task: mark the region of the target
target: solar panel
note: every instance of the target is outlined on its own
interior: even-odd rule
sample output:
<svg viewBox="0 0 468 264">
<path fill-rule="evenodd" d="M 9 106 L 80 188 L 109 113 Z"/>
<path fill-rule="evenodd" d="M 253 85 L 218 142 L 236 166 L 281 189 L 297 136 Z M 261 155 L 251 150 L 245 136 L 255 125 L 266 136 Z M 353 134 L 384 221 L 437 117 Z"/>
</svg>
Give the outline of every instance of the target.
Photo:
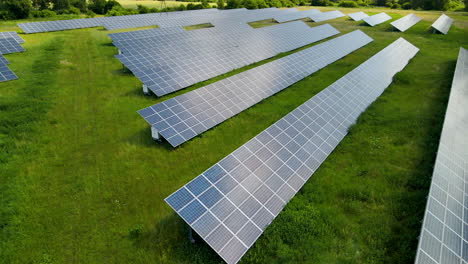
<svg viewBox="0 0 468 264">
<path fill-rule="evenodd" d="M 229 264 L 237 263 L 289 201 L 294 196 L 345 136 L 349 127 L 354 123 L 362 112 L 391 84 L 394 74 L 401 70 L 419 50 L 404 39 L 399 39 L 281 119 L 187 184 L 169 196 L 165 200 L 192 229 Z"/>
<path fill-rule="evenodd" d="M 420 21 L 422 19 L 417 16 L 413 14 L 409 14 L 391 23 L 390 24 L 397 29 L 402 32 L 406 31 L 408 29 Z"/>
<path fill-rule="evenodd" d="M 185 142 L 263 100 L 282 90 L 367 44 L 373 40 L 361 31 L 357 30 L 339 37 L 249 70 L 201 88 L 138 111 L 140 115 L 171 144 L 175 147 Z"/>
<path fill-rule="evenodd" d="M 122 41 L 134 39 L 153 37 L 166 35 L 171 34 L 186 32 L 186 30 L 182 27 L 172 27 L 168 28 L 156 28 L 152 29 L 140 30 L 126 32 L 112 33 L 107 35 L 114 41 Z"/>
<path fill-rule="evenodd" d="M 215 41 L 211 38 L 208 42 L 194 42 L 189 45 L 173 45 L 169 48 L 165 47 L 158 48 L 153 44 L 155 48 L 151 51 L 144 49 L 139 49 L 116 56 L 133 74 L 143 82 L 143 87 L 149 89 L 158 96 L 164 95 L 230 71 L 274 56 L 280 53 L 296 49 L 303 46 L 329 37 L 340 33 L 330 25 L 324 25 L 312 28 L 299 21 L 292 25 L 283 24 L 255 30 L 252 34 L 246 34 L 230 42 L 228 36 Z M 280 31 L 272 31 L 272 27 L 281 27 Z"/>
<path fill-rule="evenodd" d="M 444 33 L 442 34 L 447 34 L 453 22 L 453 19 L 444 14 L 443 14 L 430 26 L 439 32 Z"/>
<path fill-rule="evenodd" d="M 19 36 L 17 32 L 12 31 L 10 32 L 0 32 L 0 39 L 5 38 L 13 38 L 19 43 L 24 43 L 25 41 Z"/>
<path fill-rule="evenodd" d="M 14 38 L 10 37 L 6 38 L 0 38 L 0 54 L 7 54 L 12 53 L 25 51 L 25 50 Z"/>
<path fill-rule="evenodd" d="M 0 55 L 0 65 L 8 65 L 9 63 L 9 62 L 1 53 Z"/>
<path fill-rule="evenodd" d="M 391 17 L 385 13 L 384 12 L 371 16 L 363 18 L 363 21 L 367 23 L 369 25 L 373 27 L 374 26 L 382 23 L 391 19 Z"/>
<path fill-rule="evenodd" d="M 315 22 L 320 22 L 337 18 L 342 17 L 346 16 L 345 15 L 339 11 L 335 10 L 336 11 L 332 11 L 320 13 L 314 14 L 309 16 Z"/>
<path fill-rule="evenodd" d="M 366 17 L 367 17 L 369 16 L 365 13 L 361 11 L 362 12 L 359 12 L 348 14 L 349 17 L 355 21 L 359 21 Z"/>
<path fill-rule="evenodd" d="M 460 49 L 448 104 L 433 173 L 431 185 L 425 212 L 417 253 L 416 264 L 435 264 L 458 263 L 463 264 L 468 263 L 468 144 L 468 109 L 466 105 L 468 101 L 468 51 L 460 47 Z"/>
<path fill-rule="evenodd" d="M 321 13 L 319 10 L 315 9 L 311 9 L 309 10 L 301 11 L 290 13 L 283 14 L 275 16 L 274 18 L 277 22 L 281 23 L 285 22 L 290 21 L 307 18 L 308 17 L 311 15 L 319 13 Z"/>
<path fill-rule="evenodd" d="M 0 82 L 12 80 L 19 78 L 7 67 L 9 66 L 0 64 Z"/>
</svg>

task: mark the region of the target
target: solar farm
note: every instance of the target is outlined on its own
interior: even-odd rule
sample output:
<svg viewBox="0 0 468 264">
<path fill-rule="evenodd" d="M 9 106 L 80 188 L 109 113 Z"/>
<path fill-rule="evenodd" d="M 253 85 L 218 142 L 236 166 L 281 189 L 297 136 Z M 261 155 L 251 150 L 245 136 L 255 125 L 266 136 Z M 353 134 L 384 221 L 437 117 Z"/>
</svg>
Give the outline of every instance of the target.
<svg viewBox="0 0 468 264">
<path fill-rule="evenodd" d="M 1 207 L 0 258 L 5 263 L 364 263 L 468 264 L 468 14 L 461 12 L 439 12 L 404 10 L 301 7 L 221 10 L 214 9 L 48 21 L 13 21 L 0 23 L 0 153 Z"/>
</svg>

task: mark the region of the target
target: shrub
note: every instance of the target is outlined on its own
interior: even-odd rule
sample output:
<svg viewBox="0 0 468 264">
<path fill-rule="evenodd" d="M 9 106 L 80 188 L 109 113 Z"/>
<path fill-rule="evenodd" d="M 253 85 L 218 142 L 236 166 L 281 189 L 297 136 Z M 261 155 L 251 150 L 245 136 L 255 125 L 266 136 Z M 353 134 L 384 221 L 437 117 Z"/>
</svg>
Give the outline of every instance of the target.
<svg viewBox="0 0 468 264">
<path fill-rule="evenodd" d="M 333 4 L 329 1 L 331 0 L 312 0 L 311 5 L 314 6 L 329 6 Z"/>
<path fill-rule="evenodd" d="M 241 0 L 227 0 L 226 10 L 227 9 L 234 9 L 242 7 L 242 3 Z"/>
<path fill-rule="evenodd" d="M 242 6 L 248 9 L 258 9 L 258 5 L 256 1 L 257 0 L 245 0 L 242 2 Z"/>
<path fill-rule="evenodd" d="M 139 14 L 145 14 L 150 12 L 149 8 L 145 6 L 141 5 L 137 5 L 137 9 Z"/>
<path fill-rule="evenodd" d="M 70 14 L 74 14 L 78 15 L 82 12 L 79 11 L 81 10 L 73 6 L 69 8 L 67 13 Z"/>
<path fill-rule="evenodd" d="M 352 1 L 342 1 L 340 2 L 339 2 L 338 6 L 342 7 L 357 8 L 358 6 L 358 4 L 356 2 Z"/>
<path fill-rule="evenodd" d="M 93 11 L 89 10 L 86 12 L 86 16 L 90 18 L 92 18 L 96 16 L 96 15 Z"/>
<path fill-rule="evenodd" d="M 219 9 L 223 9 L 225 5 L 225 1 L 223 0 L 218 0 L 217 3 L 217 8 Z"/>
<path fill-rule="evenodd" d="M 27 18 L 29 15 L 32 9 L 32 5 L 30 0 L 0 0 L 0 10 L 4 12 L 5 12 L 3 16 L 9 18 L 16 19 Z"/>
<path fill-rule="evenodd" d="M 44 9 L 44 10 L 31 11 L 31 16 L 37 18 L 41 18 L 52 17 L 56 16 L 56 13 L 53 11 L 48 9 Z"/>
<path fill-rule="evenodd" d="M 405 2 L 407 3 L 403 3 L 402 6 L 403 9 L 407 10 L 411 9 L 411 3 L 409 2 Z"/>
<path fill-rule="evenodd" d="M 397 3 L 395 3 L 390 7 L 393 9 L 401 9 L 401 5 Z"/>
</svg>

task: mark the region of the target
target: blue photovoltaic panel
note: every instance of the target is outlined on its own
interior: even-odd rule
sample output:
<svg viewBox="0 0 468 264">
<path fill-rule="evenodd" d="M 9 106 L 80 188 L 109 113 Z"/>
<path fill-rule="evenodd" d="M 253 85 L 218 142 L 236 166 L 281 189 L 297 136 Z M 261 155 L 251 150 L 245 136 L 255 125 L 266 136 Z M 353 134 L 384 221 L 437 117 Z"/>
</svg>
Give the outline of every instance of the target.
<svg viewBox="0 0 468 264">
<path fill-rule="evenodd" d="M 373 27 L 374 26 L 382 23 L 391 19 L 391 17 L 385 13 L 384 12 L 371 16 L 363 18 L 363 21 L 367 23 L 369 25 Z"/>
<path fill-rule="evenodd" d="M 342 17 L 346 16 L 345 15 L 339 11 L 335 11 L 337 10 L 333 11 L 325 12 L 321 13 L 313 14 L 309 16 L 314 22 L 320 22 L 337 18 Z"/>
<path fill-rule="evenodd" d="M 166 13 L 156 13 L 132 15 L 107 17 L 89 18 L 81 19 L 63 20 L 39 22 L 25 23 L 19 23 L 18 26 L 26 33 L 33 33 L 85 28 L 103 26 L 108 30 L 140 27 L 147 26 L 154 26 L 158 25 L 160 28 L 175 27 L 179 27 L 207 23 L 211 23 L 216 26 L 221 26 L 230 23 L 244 23 L 271 18 L 277 15 L 290 13 L 298 10 L 292 9 L 287 9 L 265 8 L 267 9 L 250 10 L 244 9 L 228 10 L 208 9 L 172 12 Z"/>
<path fill-rule="evenodd" d="M 442 34 L 447 34 L 453 22 L 453 19 L 444 14 L 443 14 L 430 26 L 439 32 L 444 33 Z"/>
<path fill-rule="evenodd" d="M 201 237 L 229 264 L 237 263 L 289 201 L 294 196 L 345 136 L 349 127 L 354 124 L 359 116 L 372 102 L 378 98 L 391 83 L 394 75 L 405 67 L 410 59 L 417 53 L 418 49 L 405 40 L 400 38 L 380 52 L 278 121 L 203 173 L 168 197 L 166 201 Z"/>
<path fill-rule="evenodd" d="M 214 38 L 202 40 L 190 40 L 183 45 L 156 45 L 154 40 L 143 39 L 127 44 L 124 54 L 116 56 L 135 76 L 141 80 L 146 87 L 158 96 L 164 95 L 184 88 L 191 85 L 217 76 L 242 67 L 274 56 L 282 52 L 290 51 L 311 43 L 330 37 L 339 33 L 336 29 L 327 24 L 312 28 L 301 21 L 297 21 L 245 32 L 234 39 L 225 34 Z M 154 46 L 150 51 L 147 45 Z"/>
<path fill-rule="evenodd" d="M 348 14 L 349 17 L 355 21 L 359 21 L 366 17 L 367 17 L 369 16 L 365 13 L 361 11 L 362 12 L 359 12 Z"/>
<path fill-rule="evenodd" d="M 171 34 L 186 32 L 185 28 L 179 27 L 172 27 L 168 28 L 160 28 L 141 30 L 131 31 L 127 32 L 113 33 L 107 35 L 114 41 L 119 42 L 117 41 L 122 41 L 142 38 L 157 37 L 163 36 Z"/>
<path fill-rule="evenodd" d="M 358 30 L 268 63 L 222 80 L 139 111 L 140 115 L 168 141 L 174 147 L 183 143 L 250 107 L 264 99 L 282 90 L 315 72 L 369 43 L 373 40 L 362 32 Z"/>
<path fill-rule="evenodd" d="M 10 37 L 6 38 L 0 38 L 0 54 L 7 54 L 12 53 L 25 51 L 25 50 L 14 38 Z"/>
<path fill-rule="evenodd" d="M 10 63 L 9 62 L 1 53 L 0 56 L 0 66 L 2 65 L 6 65 Z"/>
<path fill-rule="evenodd" d="M 19 36 L 17 32 L 12 31 L 10 32 L 0 32 L 0 38 L 13 38 L 19 43 L 24 43 L 25 41 Z"/>
<path fill-rule="evenodd" d="M 420 21 L 422 19 L 417 16 L 413 14 L 409 14 L 391 23 L 390 24 L 397 29 L 402 32 L 406 31 L 408 29 Z"/>
<path fill-rule="evenodd" d="M 7 67 L 9 66 L 0 64 L 0 82 L 12 80 L 19 78 Z"/>
<path fill-rule="evenodd" d="M 316 9 L 309 9 L 311 10 L 307 10 L 289 13 L 278 15 L 274 17 L 275 20 L 280 23 L 301 19 L 303 19 L 308 17 L 311 15 L 315 14 L 320 13 L 320 11 Z"/>
<path fill-rule="evenodd" d="M 443 127 L 433 173 L 428 199 L 417 252 L 416 264 L 448 264 L 453 263 L 464 264 L 468 263 L 468 132 L 468 51 L 460 48 Z"/>
</svg>

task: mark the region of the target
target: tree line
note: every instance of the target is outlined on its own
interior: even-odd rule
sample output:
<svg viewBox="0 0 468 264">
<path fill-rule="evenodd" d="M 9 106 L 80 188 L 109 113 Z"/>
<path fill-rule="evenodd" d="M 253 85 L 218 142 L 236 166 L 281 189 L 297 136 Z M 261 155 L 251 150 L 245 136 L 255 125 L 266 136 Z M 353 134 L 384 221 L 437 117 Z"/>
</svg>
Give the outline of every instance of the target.
<svg viewBox="0 0 468 264">
<path fill-rule="evenodd" d="M 468 0 L 211 0 L 216 2 L 216 6 L 210 5 L 209 0 L 203 0 L 200 2 L 179 5 L 178 7 L 169 7 L 161 9 L 153 8 L 149 8 L 141 5 L 137 5 L 137 9 L 124 8 L 115 0 L 0 0 L 0 19 L 19 19 L 35 17 L 52 17 L 58 14 L 64 14 L 77 15 L 84 14 L 88 17 L 93 17 L 97 14 L 111 16 L 160 12 L 176 11 L 200 9 L 216 7 L 229 9 L 240 8 L 252 9 L 274 7 L 288 7 L 308 5 L 317 6 L 365 7 L 374 6 L 385 6 L 397 9 L 446 10 L 460 10 L 464 8 L 468 11 Z M 192 0 L 179 0 L 185 2 L 189 2 Z"/>
</svg>

